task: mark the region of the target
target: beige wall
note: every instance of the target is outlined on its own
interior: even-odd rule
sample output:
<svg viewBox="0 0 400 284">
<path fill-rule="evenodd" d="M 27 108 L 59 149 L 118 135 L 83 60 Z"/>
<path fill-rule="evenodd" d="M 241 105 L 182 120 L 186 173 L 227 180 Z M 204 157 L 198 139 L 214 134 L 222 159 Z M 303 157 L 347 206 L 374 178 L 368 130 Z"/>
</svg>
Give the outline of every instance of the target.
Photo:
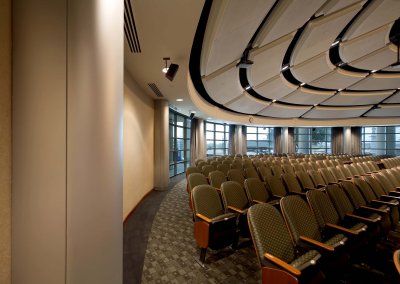
<svg viewBox="0 0 400 284">
<path fill-rule="evenodd" d="M 125 219 L 145 195 L 154 188 L 154 100 L 143 92 L 143 91 L 133 79 L 128 72 L 125 71 L 124 86 L 124 147 L 123 188 L 123 218 Z"/>
<path fill-rule="evenodd" d="M 5 284 L 11 283 L 11 0 L 0 0 L 0 90 L 0 283 Z"/>
</svg>

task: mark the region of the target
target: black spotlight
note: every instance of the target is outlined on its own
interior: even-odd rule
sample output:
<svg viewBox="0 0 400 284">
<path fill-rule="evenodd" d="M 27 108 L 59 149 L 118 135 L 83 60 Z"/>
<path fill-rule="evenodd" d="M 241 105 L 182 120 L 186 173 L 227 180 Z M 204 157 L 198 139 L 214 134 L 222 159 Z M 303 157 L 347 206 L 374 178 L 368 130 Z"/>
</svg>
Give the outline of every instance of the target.
<svg viewBox="0 0 400 284">
<path fill-rule="evenodd" d="M 196 114 L 192 112 L 190 115 L 190 119 L 193 119 L 195 115 Z"/>
<path fill-rule="evenodd" d="M 171 63 L 169 67 L 167 73 L 166 71 L 165 77 L 171 81 L 173 81 L 174 78 L 179 68 L 179 65 Z"/>
</svg>

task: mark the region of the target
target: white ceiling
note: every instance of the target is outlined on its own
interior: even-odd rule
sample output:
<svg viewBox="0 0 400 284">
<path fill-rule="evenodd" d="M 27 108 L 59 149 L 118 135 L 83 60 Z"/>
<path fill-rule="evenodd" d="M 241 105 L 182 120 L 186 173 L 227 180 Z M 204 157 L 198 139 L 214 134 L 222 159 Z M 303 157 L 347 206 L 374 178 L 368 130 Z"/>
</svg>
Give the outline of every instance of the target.
<svg viewBox="0 0 400 284">
<path fill-rule="evenodd" d="M 312 121 L 315 125 L 324 124 L 327 119 L 341 119 L 340 123 L 344 125 L 343 119 L 348 119 L 349 123 L 356 118 L 358 124 L 371 124 L 371 118 L 400 121 L 400 71 L 388 66 L 396 61 L 396 47 L 387 39 L 391 28 L 400 15 L 400 1 L 392 0 L 359 1 L 355 0 L 317 0 L 225 0 L 213 1 L 205 27 L 199 21 L 203 6 L 210 1 L 188 0 L 131 0 L 142 52 L 134 54 L 125 45 L 125 65 L 128 72 L 147 94 L 156 99 L 147 83 L 155 83 L 165 97 L 181 112 L 187 115 L 194 109 L 197 117 L 223 119 L 228 111 L 232 110 L 231 121 L 242 123 L 248 120 L 248 115 L 255 115 L 260 123 L 268 124 L 269 119 L 279 119 L 290 125 L 290 119 L 295 119 L 296 124 L 304 120 L 306 125 Z M 199 78 L 189 78 L 189 62 L 196 28 L 204 28 L 204 34 L 201 38 L 201 55 L 191 57 L 199 67 Z M 171 62 L 179 64 L 179 69 L 173 82 L 168 81 L 160 71 L 164 64 L 162 57 L 171 57 Z M 249 91 L 242 86 L 239 69 L 236 65 L 245 56 L 255 62 L 243 73 L 250 87 Z M 340 34 L 342 40 L 336 47 L 341 60 L 355 70 L 331 61 L 331 46 Z M 283 64 L 289 58 L 289 67 L 287 71 L 282 71 Z M 398 73 L 384 74 L 380 70 L 398 71 Z M 176 98 L 183 98 L 184 102 L 177 102 Z M 190 88 L 193 80 L 195 88 Z"/>
</svg>

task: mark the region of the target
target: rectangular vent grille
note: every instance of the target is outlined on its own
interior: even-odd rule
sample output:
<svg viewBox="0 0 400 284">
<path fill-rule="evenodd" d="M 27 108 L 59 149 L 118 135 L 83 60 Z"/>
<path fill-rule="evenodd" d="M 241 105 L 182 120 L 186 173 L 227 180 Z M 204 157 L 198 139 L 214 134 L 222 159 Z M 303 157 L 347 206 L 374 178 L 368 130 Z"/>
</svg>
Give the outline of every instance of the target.
<svg viewBox="0 0 400 284">
<path fill-rule="evenodd" d="M 133 15 L 132 8 L 130 0 L 125 0 L 124 3 L 124 30 L 127 41 L 131 52 L 134 53 L 141 53 L 141 49 L 138 36 L 134 18 Z"/>
<path fill-rule="evenodd" d="M 156 84 L 154 83 L 148 83 L 149 88 L 150 87 L 157 97 L 163 98 L 164 96 L 158 88 Z"/>
</svg>

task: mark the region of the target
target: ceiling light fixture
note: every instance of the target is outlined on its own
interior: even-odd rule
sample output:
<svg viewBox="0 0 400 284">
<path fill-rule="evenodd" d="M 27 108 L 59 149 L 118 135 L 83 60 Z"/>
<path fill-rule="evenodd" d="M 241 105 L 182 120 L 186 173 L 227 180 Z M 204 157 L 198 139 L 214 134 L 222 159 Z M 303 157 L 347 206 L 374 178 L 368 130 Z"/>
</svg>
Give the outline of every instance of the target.
<svg viewBox="0 0 400 284">
<path fill-rule="evenodd" d="M 168 60 L 170 60 L 170 58 L 168 57 L 164 57 L 163 59 L 165 62 L 165 66 L 162 70 L 163 73 L 167 73 L 169 68 L 168 67 Z"/>
<path fill-rule="evenodd" d="M 371 70 L 371 73 L 375 73 L 379 70 Z"/>
<path fill-rule="evenodd" d="M 331 47 L 335 46 L 340 43 L 340 40 L 338 40 L 336 41 L 330 45 L 333 46 Z"/>
<path fill-rule="evenodd" d="M 181 98 L 176 99 L 177 102 L 182 102 L 184 100 Z"/>
<path fill-rule="evenodd" d="M 273 102 L 274 103 L 278 100 L 275 99 L 271 101 Z"/>
<path fill-rule="evenodd" d="M 245 90 L 247 90 L 251 89 L 251 86 L 249 85 L 245 87 Z"/>
<path fill-rule="evenodd" d="M 318 106 L 318 104 L 314 104 L 314 107 Z"/>
<path fill-rule="evenodd" d="M 173 81 L 174 78 L 179 68 L 179 65 L 172 63 L 168 66 L 168 60 L 170 60 L 170 58 L 168 57 L 164 57 L 163 59 L 165 62 L 165 66 L 162 70 L 163 73 L 165 73 L 165 77 L 171 81 Z"/>
<path fill-rule="evenodd" d="M 284 71 L 288 69 L 289 67 L 288 63 L 287 65 L 283 66 L 281 70 L 282 71 Z"/>
<path fill-rule="evenodd" d="M 302 86 L 303 86 L 307 83 L 304 82 L 299 85 Z"/>
</svg>

